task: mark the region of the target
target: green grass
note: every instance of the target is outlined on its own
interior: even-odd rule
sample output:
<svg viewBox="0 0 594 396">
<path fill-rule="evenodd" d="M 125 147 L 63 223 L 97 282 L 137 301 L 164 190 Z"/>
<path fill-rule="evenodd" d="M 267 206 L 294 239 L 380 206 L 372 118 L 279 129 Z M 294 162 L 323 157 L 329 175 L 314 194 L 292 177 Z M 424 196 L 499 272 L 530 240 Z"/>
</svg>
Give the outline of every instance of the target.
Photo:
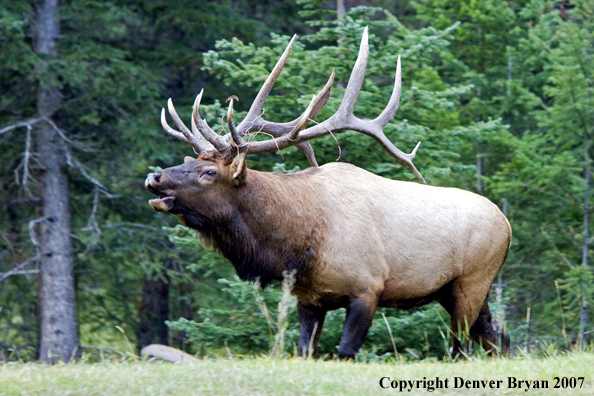
<svg viewBox="0 0 594 396">
<path fill-rule="evenodd" d="M 32 363 L 21 363 L 0 365 L 0 395 L 228 395 L 232 394 L 261 395 L 342 395 L 397 394 L 538 395 L 564 394 L 569 395 L 594 395 L 594 353 L 572 353 L 565 356 L 536 359 L 525 357 L 501 359 L 472 359 L 455 363 L 427 362 L 405 363 L 363 363 L 292 359 L 274 359 L 266 358 L 205 360 L 193 365 L 178 365 L 132 361 L 101 363 L 86 363 L 64 364 L 52 366 Z M 530 389 L 527 393 L 522 389 L 508 389 L 508 376 L 523 380 L 548 380 L 551 388 L 555 377 L 585 377 L 582 388 L 574 389 Z M 389 377 L 393 380 L 449 379 L 449 389 L 436 390 L 430 393 L 424 388 L 400 392 L 396 389 L 382 389 L 379 384 L 381 377 Z M 461 377 L 465 380 L 502 380 L 501 389 L 453 389 L 454 377 Z"/>
</svg>

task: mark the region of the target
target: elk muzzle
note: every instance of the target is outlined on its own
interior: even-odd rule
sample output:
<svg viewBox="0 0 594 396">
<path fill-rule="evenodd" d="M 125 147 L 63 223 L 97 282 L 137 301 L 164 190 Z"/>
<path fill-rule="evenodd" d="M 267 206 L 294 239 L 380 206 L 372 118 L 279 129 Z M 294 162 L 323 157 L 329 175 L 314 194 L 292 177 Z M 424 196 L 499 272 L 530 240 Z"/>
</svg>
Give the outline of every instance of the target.
<svg viewBox="0 0 594 396">
<path fill-rule="evenodd" d="M 161 197 L 153 199 L 147 201 L 155 211 L 165 212 L 170 211 L 173 205 L 175 198 L 174 196 L 168 196 L 160 192 L 161 172 L 148 174 L 145 183 L 145 187 L 148 191 Z"/>
</svg>

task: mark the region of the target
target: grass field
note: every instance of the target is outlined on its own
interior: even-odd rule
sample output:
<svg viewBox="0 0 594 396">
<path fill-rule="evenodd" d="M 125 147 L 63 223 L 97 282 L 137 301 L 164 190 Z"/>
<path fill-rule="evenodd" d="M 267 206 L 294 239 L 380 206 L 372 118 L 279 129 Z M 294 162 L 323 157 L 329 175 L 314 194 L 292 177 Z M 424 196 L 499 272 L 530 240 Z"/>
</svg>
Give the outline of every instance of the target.
<svg viewBox="0 0 594 396">
<path fill-rule="evenodd" d="M 160 362 L 132 361 L 101 363 L 80 363 L 50 366 L 31 363 L 0 364 L 0 395 L 239 395 L 343 395 L 398 394 L 535 395 L 594 395 L 594 353 L 573 353 L 565 356 L 537 359 L 526 357 L 502 359 L 475 359 L 454 363 L 425 362 L 407 363 L 362 363 L 291 359 L 230 359 L 206 360 L 190 365 L 175 365 Z M 521 387 L 509 388 L 509 377 L 524 381 L 529 380 L 532 386 L 526 392 L 526 382 Z M 442 388 L 429 391 L 434 384 L 422 380 L 435 380 L 437 376 L 442 382 Z M 541 385 L 548 385 L 548 389 L 534 389 L 534 379 Z M 379 385 L 382 377 L 390 377 L 381 383 L 389 389 L 384 389 Z M 558 390 L 553 388 L 557 382 L 554 377 L 560 377 Z M 397 389 L 389 388 L 393 380 Z M 582 386 L 578 377 L 585 377 Z M 464 385 L 460 388 L 460 382 L 463 378 Z"/>
</svg>

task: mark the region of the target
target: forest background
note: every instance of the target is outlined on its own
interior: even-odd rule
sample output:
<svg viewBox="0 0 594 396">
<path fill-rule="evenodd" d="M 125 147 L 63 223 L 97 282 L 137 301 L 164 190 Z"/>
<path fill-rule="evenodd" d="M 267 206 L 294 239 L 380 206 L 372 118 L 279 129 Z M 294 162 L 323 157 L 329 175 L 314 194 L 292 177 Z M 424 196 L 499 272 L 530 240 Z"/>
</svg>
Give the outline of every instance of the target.
<svg viewBox="0 0 594 396">
<path fill-rule="evenodd" d="M 238 280 L 231 265 L 217 253 L 201 248 L 193 232 L 177 224 L 177 218 L 152 211 L 142 184 L 151 168 L 175 166 L 192 153 L 189 147 L 169 137 L 159 125 L 160 110 L 171 96 L 182 118 L 188 117 L 195 95 L 204 87 L 203 112 L 210 125 L 221 125 L 226 97 L 237 94 L 236 112 L 240 119 L 293 34 L 300 36 L 265 108 L 269 118 L 282 122 L 298 117 L 335 67 L 336 80 L 330 101 L 317 118 L 324 119 L 336 110 L 355 60 L 364 25 L 370 28 L 370 60 L 366 79 L 354 113 L 374 118 L 390 99 L 397 56 L 402 56 L 402 98 L 395 118 L 384 131 L 405 153 L 423 141 L 414 163 L 431 185 L 461 188 L 484 195 L 502 208 L 514 231 L 510 255 L 492 290 L 490 300 L 495 319 L 505 323 L 514 347 L 535 351 L 588 346 L 594 334 L 594 279 L 590 262 L 594 113 L 592 63 L 594 3 L 590 1 L 406 0 L 275 1 L 93 0 L 0 0 L 0 360 L 50 360 L 84 352 L 100 355 L 127 351 L 129 339 L 135 351 L 151 343 L 169 344 L 200 355 L 269 353 L 282 333 L 281 353 L 293 354 L 299 330 L 293 301 L 283 299 L 280 284 L 263 290 Z M 435 304 L 407 311 L 380 308 L 359 357 L 384 359 L 394 352 L 387 325 L 391 326 L 398 351 L 413 359 L 448 356 L 447 313 Z M 344 132 L 312 142 L 319 162 L 346 161 L 385 177 L 416 182 L 413 174 L 392 159 L 375 141 L 357 133 Z M 308 167 L 307 159 L 295 149 L 249 157 L 248 166 L 263 171 L 291 172 Z M 319 347 L 322 354 L 333 355 L 340 339 L 344 310 L 330 312 Z"/>
</svg>

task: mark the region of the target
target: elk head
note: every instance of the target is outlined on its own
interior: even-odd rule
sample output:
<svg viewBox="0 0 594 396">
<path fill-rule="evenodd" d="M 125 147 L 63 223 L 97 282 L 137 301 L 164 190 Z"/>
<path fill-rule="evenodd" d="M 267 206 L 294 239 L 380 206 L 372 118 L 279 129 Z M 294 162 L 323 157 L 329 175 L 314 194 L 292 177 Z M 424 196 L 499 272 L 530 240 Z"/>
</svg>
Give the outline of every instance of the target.
<svg viewBox="0 0 594 396">
<path fill-rule="evenodd" d="M 159 196 L 159 198 L 152 199 L 148 202 L 156 211 L 169 212 L 178 216 L 182 222 L 196 229 L 202 229 L 209 220 L 215 221 L 219 218 L 229 218 L 230 198 L 229 190 L 242 184 L 247 172 L 245 165 L 245 153 L 241 153 L 230 160 L 226 157 L 216 152 L 201 153 L 197 160 L 186 156 L 183 164 L 154 173 L 148 174 L 145 184 L 147 190 Z"/>
<path fill-rule="evenodd" d="M 394 116 L 399 104 L 401 89 L 401 66 L 399 57 L 397 63 L 394 88 L 388 104 L 381 114 L 373 120 L 363 120 L 353 115 L 353 109 L 363 83 L 369 54 L 367 27 L 365 27 L 357 60 L 351 75 L 342 101 L 336 113 L 329 118 L 306 129 L 307 125 L 313 120 L 328 101 L 334 78 L 334 69 L 326 85 L 313 97 L 309 105 L 300 117 L 288 123 L 277 123 L 264 120 L 262 116 L 262 108 L 289 55 L 296 36 L 292 38 L 286 49 L 262 87 L 244 119 L 236 126 L 234 120 L 233 105 L 236 97 L 229 98 L 227 121 L 230 133 L 222 136 L 214 132 L 200 116 L 198 111 L 203 91 L 197 96 L 192 110 L 191 130 L 187 128 L 178 115 L 170 98 L 168 104 L 169 113 L 179 130 L 175 130 L 168 125 L 164 108 L 161 114 L 162 127 L 172 136 L 191 145 L 198 156 L 197 160 L 187 156 L 184 164 L 148 175 L 145 185 L 148 190 L 161 197 L 150 201 L 151 206 L 156 210 L 177 214 L 196 205 L 205 206 L 209 196 L 216 196 L 216 192 L 242 183 L 246 175 L 245 155 L 275 151 L 294 145 L 305 154 L 313 167 L 318 166 L 314 153 L 309 141 L 317 137 L 345 130 L 353 130 L 370 136 L 380 143 L 394 158 L 406 166 L 425 184 L 424 180 L 412 162 L 419 147 L 420 141 L 409 155 L 401 151 L 383 134 L 383 128 Z M 274 137 L 265 141 L 251 141 L 242 139 L 251 132 L 264 132 Z"/>
</svg>

